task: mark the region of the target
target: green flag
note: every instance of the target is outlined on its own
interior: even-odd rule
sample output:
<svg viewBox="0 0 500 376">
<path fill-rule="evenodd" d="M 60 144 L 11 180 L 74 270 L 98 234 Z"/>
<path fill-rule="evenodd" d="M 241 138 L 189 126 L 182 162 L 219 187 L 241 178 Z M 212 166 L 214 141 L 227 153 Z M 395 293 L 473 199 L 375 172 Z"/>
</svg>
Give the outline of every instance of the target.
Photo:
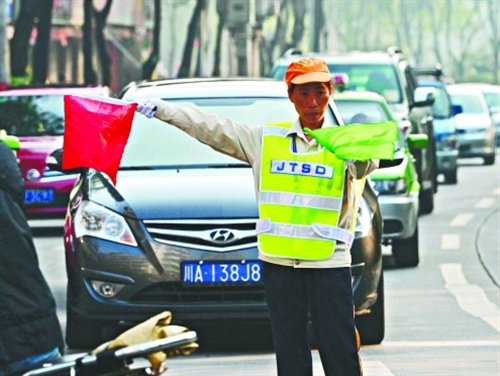
<svg viewBox="0 0 500 376">
<path fill-rule="evenodd" d="M 339 159 L 364 161 L 372 159 L 386 159 L 390 160 L 394 159 L 394 153 L 396 149 L 396 144 L 399 138 L 399 130 L 397 122 L 393 121 L 386 121 L 386 122 L 354 124 L 343 126 L 323 128 L 315 130 L 304 129 L 305 133 L 312 137 L 322 146 L 336 155 Z"/>
</svg>

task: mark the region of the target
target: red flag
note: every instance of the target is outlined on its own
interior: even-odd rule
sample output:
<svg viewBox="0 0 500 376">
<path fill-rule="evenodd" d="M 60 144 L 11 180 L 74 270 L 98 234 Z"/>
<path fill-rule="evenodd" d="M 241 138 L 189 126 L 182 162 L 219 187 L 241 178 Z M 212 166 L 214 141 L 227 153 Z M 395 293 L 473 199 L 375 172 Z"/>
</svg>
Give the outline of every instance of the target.
<svg viewBox="0 0 500 376">
<path fill-rule="evenodd" d="M 132 122 L 137 104 L 124 102 L 107 98 L 85 97 L 65 94 L 64 99 L 65 124 L 62 169 L 71 169 L 83 167 L 92 168 L 106 173 L 115 185 L 117 173 L 123 152 L 130 133 Z"/>
</svg>

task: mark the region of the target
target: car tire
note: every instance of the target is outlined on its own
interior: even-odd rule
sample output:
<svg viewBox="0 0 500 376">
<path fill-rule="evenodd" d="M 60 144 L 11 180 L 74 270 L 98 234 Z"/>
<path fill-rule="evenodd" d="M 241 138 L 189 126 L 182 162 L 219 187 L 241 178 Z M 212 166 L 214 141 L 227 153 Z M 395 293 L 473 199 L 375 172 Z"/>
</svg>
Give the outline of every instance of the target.
<svg viewBox="0 0 500 376">
<path fill-rule="evenodd" d="M 77 313 L 67 304 L 66 338 L 66 343 L 69 348 L 78 349 L 87 349 L 94 348 L 101 344 L 103 341 L 102 335 L 103 327 L 99 321 L 86 319 Z"/>
<path fill-rule="evenodd" d="M 419 198 L 419 214 L 431 214 L 434 208 L 434 191 L 432 187 L 431 188 L 423 190 L 420 191 Z"/>
<path fill-rule="evenodd" d="M 444 175 L 444 179 L 446 184 L 457 184 L 458 179 L 457 178 L 457 169 L 453 169 L 455 170 L 445 172 Z"/>
<path fill-rule="evenodd" d="M 392 241 L 392 252 L 394 259 L 396 265 L 402 267 L 416 267 L 419 262 L 419 243 L 418 224 L 415 229 L 414 233 L 411 237 L 404 239 L 396 239 Z"/>
<path fill-rule="evenodd" d="M 356 318 L 356 324 L 361 340 L 361 345 L 372 345 L 381 343 L 385 335 L 385 306 L 384 285 L 383 270 L 381 273 L 377 289 L 377 300 L 373 305 L 369 314 L 358 316 Z"/>
<path fill-rule="evenodd" d="M 493 154 L 491 155 L 485 156 L 484 159 L 484 165 L 493 165 L 495 162 L 495 154 Z"/>
</svg>

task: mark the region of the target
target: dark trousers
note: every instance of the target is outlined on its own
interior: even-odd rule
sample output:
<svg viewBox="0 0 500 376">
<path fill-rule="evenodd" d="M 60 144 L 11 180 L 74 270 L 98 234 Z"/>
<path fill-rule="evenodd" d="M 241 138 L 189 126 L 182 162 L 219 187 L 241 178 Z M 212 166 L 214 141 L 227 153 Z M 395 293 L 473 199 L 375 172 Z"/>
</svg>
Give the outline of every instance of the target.
<svg viewBox="0 0 500 376">
<path fill-rule="evenodd" d="M 355 327 L 353 311 L 353 300 L 350 268 L 327 268 L 323 269 L 297 268 L 276 265 L 264 262 L 264 281 L 267 297 L 267 303 L 270 311 L 272 334 L 279 376 L 312 376 L 312 358 L 308 330 L 308 322 L 310 317 L 323 368 L 326 376 L 360 376 L 361 372 L 355 337 Z"/>
</svg>

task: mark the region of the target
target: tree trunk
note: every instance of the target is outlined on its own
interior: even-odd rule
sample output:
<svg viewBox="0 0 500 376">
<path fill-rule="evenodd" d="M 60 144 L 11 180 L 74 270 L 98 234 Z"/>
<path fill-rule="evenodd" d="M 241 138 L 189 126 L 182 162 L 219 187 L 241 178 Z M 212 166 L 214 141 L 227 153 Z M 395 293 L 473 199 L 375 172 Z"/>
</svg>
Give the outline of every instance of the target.
<svg viewBox="0 0 500 376">
<path fill-rule="evenodd" d="M 93 10 L 93 14 L 95 18 L 96 32 L 95 36 L 96 40 L 96 44 L 100 65 L 102 76 L 101 81 L 103 85 L 109 86 L 111 82 L 111 61 L 108 52 L 106 44 L 106 40 L 104 34 L 104 29 L 106 25 L 107 18 L 112 4 L 112 0 L 106 0 L 105 5 L 101 11 L 98 11 L 94 6 Z"/>
<path fill-rule="evenodd" d="M 197 0 L 197 2 L 194 11 L 188 27 L 188 33 L 184 49 L 182 61 L 178 76 L 180 78 L 185 77 L 189 77 L 191 65 L 193 48 L 193 43 L 198 31 L 200 20 L 200 16 L 202 11 L 206 6 L 206 0 Z"/>
<path fill-rule="evenodd" d="M 220 68 L 221 60 L 221 52 L 222 34 L 226 24 L 228 8 L 228 1 L 218 1 L 217 4 L 218 23 L 216 37 L 216 44 L 214 54 L 214 64 L 212 76 L 217 77 L 221 76 L 221 66 Z"/>
<path fill-rule="evenodd" d="M 314 37 L 313 51 L 321 51 L 321 43 L 320 45 L 322 31 L 325 25 L 325 17 L 323 5 L 323 0 L 316 0 L 314 4 L 315 6 L 314 10 L 315 14 Z"/>
<path fill-rule="evenodd" d="M 84 80 L 86 84 L 96 84 L 97 80 L 96 73 L 93 66 L 93 51 L 92 46 L 93 28 L 92 5 L 92 0 L 84 0 L 84 21 L 82 29 L 83 29 L 83 45 L 84 67 Z"/>
<path fill-rule="evenodd" d="M 53 0 L 39 0 L 37 30 L 38 31 L 33 53 L 33 60 L 32 64 L 33 68 L 33 77 L 32 82 L 35 84 L 44 84 L 47 79 L 50 44 L 51 19 L 52 13 Z"/>
<path fill-rule="evenodd" d="M 155 68 L 159 60 L 160 46 L 161 15 L 161 4 L 160 0 L 154 0 L 154 17 L 153 36 L 152 49 L 150 54 L 148 58 L 144 63 L 142 67 L 142 79 L 151 79 Z"/>
<path fill-rule="evenodd" d="M 38 0 L 21 0 L 19 13 L 16 21 L 14 34 L 10 42 L 10 68 L 12 77 L 25 77 L 27 74 L 28 59 L 29 51 L 29 41 L 34 25 L 34 20 L 36 16 L 39 3 Z"/>
<path fill-rule="evenodd" d="M 294 15 L 294 20 L 295 20 L 293 29 L 292 34 L 292 41 L 291 43 L 294 48 L 300 46 L 304 33 L 304 21 L 306 12 L 306 8 L 304 0 L 293 0 L 292 4 Z"/>
<path fill-rule="evenodd" d="M 8 83 L 8 75 L 6 67 L 7 67 L 6 54 L 6 44 L 7 40 L 6 31 L 6 11 L 5 13 L 6 7 L 5 0 L 0 0 L 0 88 Z"/>
</svg>

